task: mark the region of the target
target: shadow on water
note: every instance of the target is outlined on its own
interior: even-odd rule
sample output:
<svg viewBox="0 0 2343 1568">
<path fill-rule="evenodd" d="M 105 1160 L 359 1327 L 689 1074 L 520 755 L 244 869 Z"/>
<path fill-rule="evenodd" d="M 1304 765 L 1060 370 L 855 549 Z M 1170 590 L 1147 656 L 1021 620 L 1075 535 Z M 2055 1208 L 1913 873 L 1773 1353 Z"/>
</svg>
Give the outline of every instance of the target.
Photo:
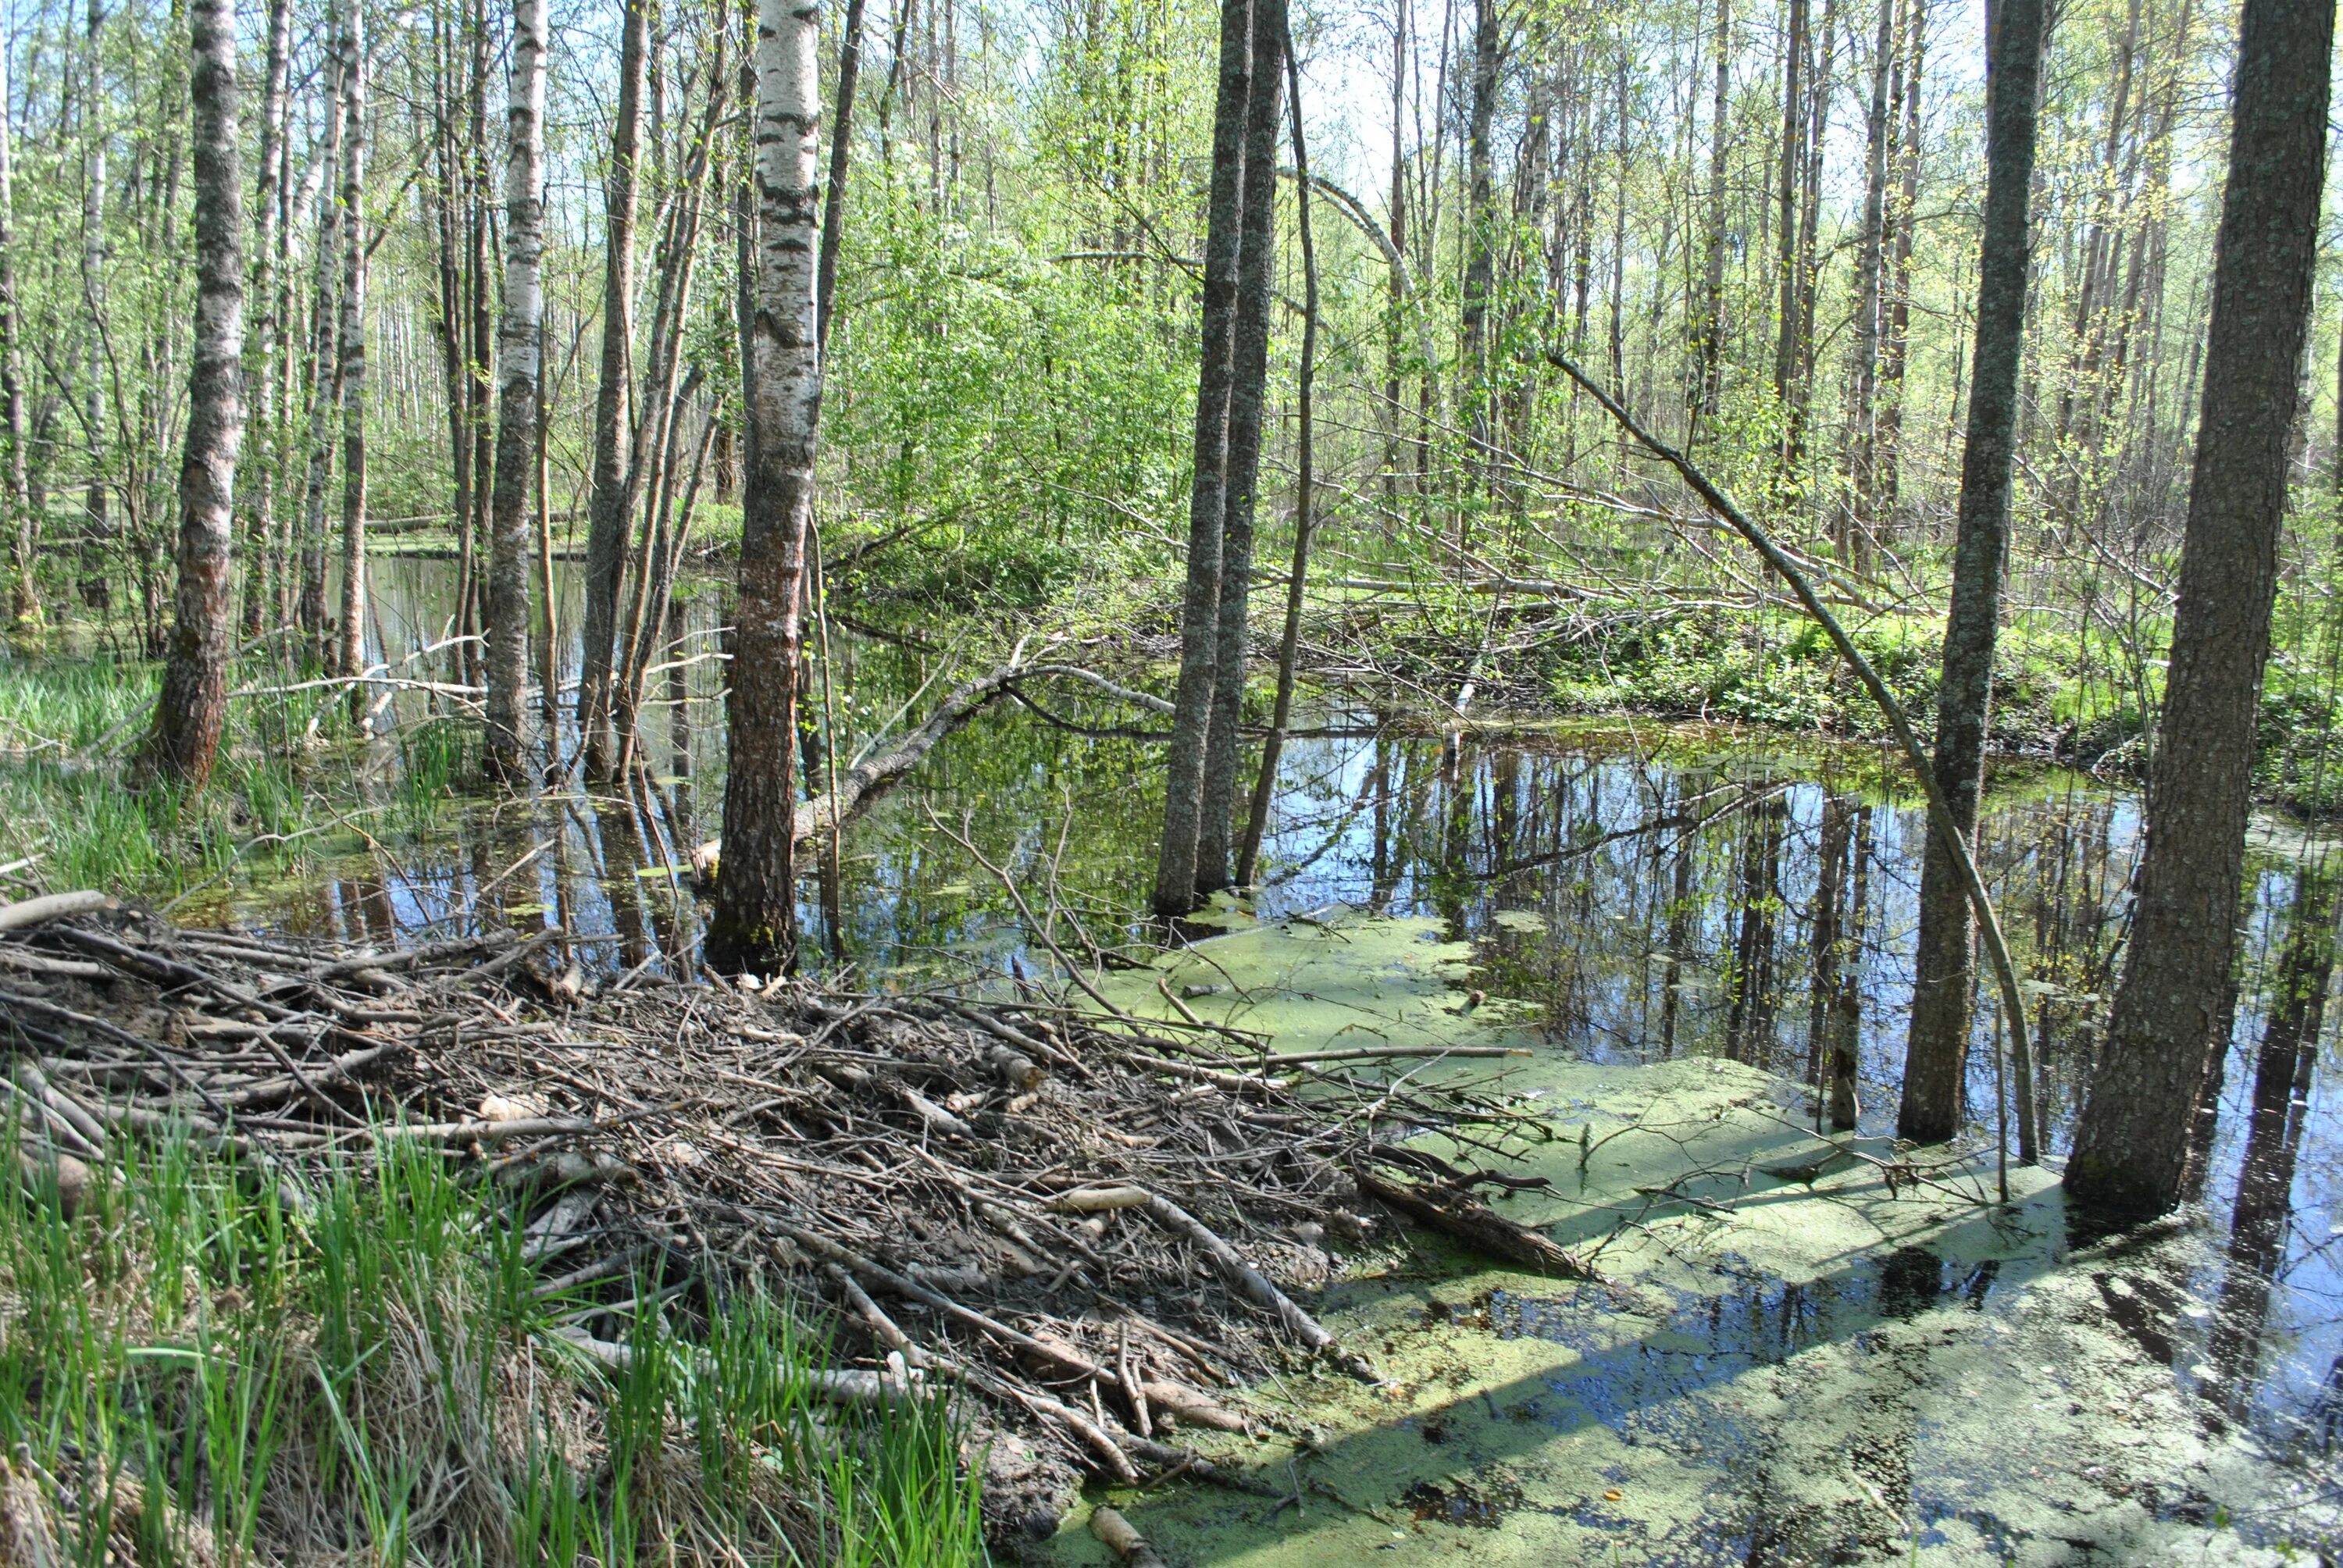
<svg viewBox="0 0 2343 1568">
<path fill-rule="evenodd" d="M 1556 1057 L 1618 1065 L 1722 1057 L 1799 1084 L 1795 1114 L 1892 1131 L 1906 1014 L 1924 817 L 1880 752 L 1729 732 L 1608 727 L 1443 746 L 1363 712 L 1334 711 L 1287 745 L 1252 912 L 1268 920 L 1333 905 L 1435 919 L 1450 940 L 1472 944 L 1473 985 L 1527 1005 L 1537 1034 Z M 2235 1034 L 2204 1191 L 2227 1241 L 2169 1279 L 2108 1271 L 2096 1310 L 2194 1390 L 2209 1419 L 2299 1450 L 2331 1451 L 2343 1420 L 2343 1166 L 2329 1006 L 2338 899 L 2330 845 L 2269 829 L 2256 837 Z M 719 582 L 685 583 L 643 715 L 645 769 L 621 788 L 560 787 L 516 802 L 451 795 L 370 826 L 371 839 L 289 885 L 234 888 L 210 913 L 376 943 L 479 917 L 560 926 L 590 974 L 605 982 L 631 970 L 693 972 L 700 913 L 684 866 L 720 812 L 724 769 Z M 1152 871 L 1160 752 L 1131 734 L 1088 735 L 1003 706 L 970 725 L 846 836 L 840 859 L 805 882 L 803 920 L 824 963 L 890 985 L 1047 968 L 997 885 L 927 822 L 932 809 L 1101 945 L 1148 940 L 1139 905 Z M 2015 763 L 1996 769 L 1980 836 L 1980 859 L 2029 978 L 2046 1147 L 2061 1148 L 2076 1119 L 2115 974 L 2142 818 L 2135 795 L 2077 773 Z M 1631 1430 L 1662 1389 L 1698 1391 L 1787 1345 L 1863 1338 L 1952 1302 L 1987 1303 L 2010 1284 L 1984 1262 L 1910 1248 L 1704 1311 L 1743 1314 L 1689 1333 L 1715 1348 L 1691 1353 L 1649 1340 L 1585 1350 L 1571 1375 L 1500 1396 L 1546 1409 L 1523 1431 L 1586 1421 Z M 949 678 L 940 652 L 834 632 L 830 685 L 838 759 L 847 762 L 919 693 Z M 444 634 L 455 583 L 447 562 L 377 562 L 374 654 L 396 663 Z M 386 800 L 402 787 L 402 738 L 447 715 L 438 699 L 409 692 L 391 704 L 358 766 Z M 1993 1055 L 1982 1023 L 1966 1089 L 1980 1131 L 1993 1120 Z M 1497 1332 L 1541 1334 L 1544 1307 L 1501 1294 L 1484 1307 Z M 1929 1503 L 1883 1459 L 1869 1483 L 1926 1531 Z M 1061 692 L 1053 714 L 1111 729 L 1129 715 Z M 561 625 L 578 625 L 571 573 Z"/>
</svg>

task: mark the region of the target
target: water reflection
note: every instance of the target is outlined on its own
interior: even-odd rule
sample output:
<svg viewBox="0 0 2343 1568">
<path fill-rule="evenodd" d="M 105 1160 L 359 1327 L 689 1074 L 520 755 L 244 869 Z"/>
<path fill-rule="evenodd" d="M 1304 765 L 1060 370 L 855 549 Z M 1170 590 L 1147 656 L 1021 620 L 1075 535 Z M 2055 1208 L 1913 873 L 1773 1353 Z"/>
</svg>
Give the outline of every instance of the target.
<svg viewBox="0 0 2343 1568">
<path fill-rule="evenodd" d="M 1536 1026 L 1555 1049 L 1605 1061 L 1714 1053 L 1808 1086 L 1802 1111 L 1825 1128 L 1891 1131 L 1909 998 L 1924 815 L 1881 753 L 1734 735 L 1621 730 L 1534 741 L 1442 743 L 1361 711 L 1332 711 L 1287 746 L 1253 909 L 1270 919 L 1342 901 L 1393 914 L 1431 915 L 1475 950 L 1483 989 L 1534 1004 Z M 2261 1424 L 2296 1442 L 2332 1443 L 2343 1421 L 2343 1181 L 2328 1018 L 2339 880 L 2322 845 L 2258 842 L 2231 1061 L 2219 1081 L 2204 1192 L 2228 1223 L 2218 1271 L 2175 1284 L 2168 1303 L 2126 1302 L 2174 1336 L 2168 1358 L 2205 1385 L 2223 1420 Z M 605 982 L 628 970 L 694 971 L 699 913 L 684 866 L 722 799 L 721 585 L 685 582 L 668 618 L 677 638 L 654 665 L 639 751 L 647 766 L 607 791 L 567 784 L 527 799 L 424 815 L 294 886 L 238 893 L 245 917 L 377 943 L 489 908 L 515 924 L 558 924 Z M 1152 869 L 1160 751 L 1130 733 L 1089 734 L 1002 707 L 951 739 L 807 879 L 802 918 L 824 962 L 885 983 L 1044 967 L 989 875 L 929 826 L 928 810 L 957 825 L 1071 928 L 1104 945 L 1155 940 L 1138 914 Z M 1979 858 L 2027 979 L 2046 1149 L 2061 1150 L 2077 1114 L 2119 954 L 2141 815 L 2132 794 L 2073 772 L 2014 765 L 1996 770 L 1980 829 Z M 913 695 L 950 673 L 940 648 L 849 636 L 833 627 L 828 687 L 835 734 L 809 729 L 803 759 L 816 779 L 853 761 Z M 397 663 L 445 635 L 455 580 L 446 562 L 386 561 L 377 567 L 374 657 Z M 438 695 L 413 691 L 391 703 L 367 766 L 395 788 L 396 737 L 449 711 Z M 1996 1120 L 1988 992 L 1967 1074 L 1968 1114 L 1983 1129 Z M 1051 713 L 1112 731 L 1130 715 L 1061 691 Z M 1935 1293 L 1916 1257 L 1908 1286 L 1882 1278 L 1879 1305 Z M 2179 1312 L 2186 1301 L 2218 1301 L 2206 1322 Z"/>
</svg>

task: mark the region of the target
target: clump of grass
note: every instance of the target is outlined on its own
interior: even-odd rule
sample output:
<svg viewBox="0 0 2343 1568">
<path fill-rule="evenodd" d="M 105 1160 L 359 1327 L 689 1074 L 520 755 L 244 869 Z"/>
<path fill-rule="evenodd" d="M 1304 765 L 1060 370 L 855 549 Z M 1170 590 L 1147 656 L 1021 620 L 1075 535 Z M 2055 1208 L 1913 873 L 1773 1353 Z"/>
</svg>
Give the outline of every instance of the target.
<svg viewBox="0 0 2343 1568">
<path fill-rule="evenodd" d="M 432 824 L 457 792 L 458 782 L 477 771 L 478 746 L 478 726 L 439 716 L 400 731 L 397 743 L 400 757 L 396 801 L 397 813 L 409 827 L 420 829 Z"/>
<path fill-rule="evenodd" d="M 638 1562 L 819 1563 L 929 1568 L 981 1561 L 974 1483 L 951 1412 L 927 1404 L 843 1412 L 817 1403 L 809 1374 L 821 1354 L 782 1307 L 752 1288 L 733 1293 L 689 1337 L 656 1305 L 633 1311 L 620 1369 L 584 1356 L 551 1332 L 557 1302 L 538 1298 L 516 1217 L 450 1172 L 438 1151 L 387 1135 L 326 1175 L 312 1202 L 290 1208 L 280 1182 L 229 1157 L 168 1141 L 61 1186 L 54 1165 L 0 1150 L 25 1177 L 0 1197 L 0 1537 L 31 1558 L 76 1565 L 458 1562 L 482 1568 L 624 1568 Z"/>
</svg>

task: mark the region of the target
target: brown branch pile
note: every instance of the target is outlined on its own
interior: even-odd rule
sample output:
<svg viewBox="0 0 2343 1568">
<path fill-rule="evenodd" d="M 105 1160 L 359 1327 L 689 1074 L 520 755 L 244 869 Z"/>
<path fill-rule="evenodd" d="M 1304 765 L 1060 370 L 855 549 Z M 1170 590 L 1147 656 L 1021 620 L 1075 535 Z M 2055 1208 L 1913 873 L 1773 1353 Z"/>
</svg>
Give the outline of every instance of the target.
<svg viewBox="0 0 2343 1568">
<path fill-rule="evenodd" d="M 1181 1429 L 1242 1431 L 1263 1421 L 1237 1390 L 1273 1364 L 1305 1362 L 1372 1381 L 1373 1367 L 1327 1332 L 1303 1303 L 1335 1265 L 1324 1248 L 1365 1241 L 1384 1208 L 1531 1266 L 1584 1274 L 1576 1259 L 1473 1201 L 1477 1179 L 1394 1141 L 1435 1126 L 1500 1149 L 1513 1119 L 1468 1090 L 1410 1087 L 1387 1049 L 1362 1070 L 1324 1059 L 1273 1070 L 1188 1032 L 1054 1005 L 649 981 L 596 993 L 559 957 L 559 933 L 495 931 L 378 954 L 252 934 L 179 929 L 85 894 L 0 909 L 0 1035 L 13 1049 L 5 1091 L 26 1151 L 71 1177 L 117 1141 L 182 1124 L 197 1141 L 235 1146 L 299 1201 L 307 1171 L 396 1131 L 490 1177 L 526 1213 L 529 1251 L 549 1287 L 585 1300 L 572 1331 L 589 1350 L 623 1356 L 617 1313 L 651 1290 L 689 1312 L 749 1277 L 774 1282 L 836 1330 L 832 1398 L 903 1400 L 959 1388 L 994 1436 L 987 1511 L 999 1533 L 1051 1528 L 1079 1470 L 1132 1482 L 1172 1473 L 1248 1485 L 1245 1475 L 1183 1447 Z"/>
</svg>

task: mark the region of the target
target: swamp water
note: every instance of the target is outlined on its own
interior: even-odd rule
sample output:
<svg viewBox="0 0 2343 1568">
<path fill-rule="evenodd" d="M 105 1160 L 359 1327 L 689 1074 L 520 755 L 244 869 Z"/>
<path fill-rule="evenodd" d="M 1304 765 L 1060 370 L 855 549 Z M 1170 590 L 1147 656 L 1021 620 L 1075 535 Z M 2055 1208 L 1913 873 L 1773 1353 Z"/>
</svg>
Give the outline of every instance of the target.
<svg viewBox="0 0 2343 1568">
<path fill-rule="evenodd" d="M 1493 1563 L 2258 1562 L 2343 1543 L 2343 1170 L 2334 1028 L 2322 1026 L 2328 959 L 2300 933 L 2334 919 L 2343 851 L 2269 823 L 2258 829 L 2239 1003 L 2204 1217 L 2115 1243 L 2072 1233 L 2050 1173 L 2012 1168 L 2009 1207 L 1994 1203 L 1995 1057 L 1981 1032 L 1968 1082 L 1977 1136 L 1919 1183 L 1888 1178 L 1924 823 L 1875 751 L 1624 725 L 1443 742 L 1336 710 L 1287 747 L 1257 897 L 1187 932 L 1190 945 L 1111 979 L 1121 1005 L 1165 1017 L 1179 1003 L 1295 1050 L 1440 1039 L 1529 1045 L 1532 1058 L 1435 1070 L 1481 1081 L 1550 1132 L 1500 1210 L 1597 1259 L 1608 1287 L 1518 1276 L 1430 1246 L 1349 1249 L 1321 1313 L 1390 1379 L 1381 1390 L 1291 1374 L 1249 1392 L 1263 1441 L 1238 1448 L 1293 1485 L 1287 1503 L 1197 1489 L 1116 1500 L 1176 1563 L 1480 1559 Z M 354 765 L 385 799 L 361 846 L 287 883 L 244 883 L 191 900 L 182 912 L 383 941 L 474 918 L 559 923 L 591 972 L 691 969 L 699 916 L 682 862 L 721 809 L 717 593 L 679 606 L 683 639 L 643 721 L 649 775 L 623 795 L 562 789 L 497 805 L 417 795 L 416 771 L 441 765 L 424 695 L 400 697 Z M 1049 969 L 999 884 L 951 836 L 1010 871 L 1065 945 L 1144 946 L 1161 756 L 1124 711 L 1038 689 L 1039 711 L 1001 705 L 954 737 L 843 839 L 836 866 L 806 884 L 805 928 L 831 968 L 889 987 Z M 2114 964 L 2141 819 L 2133 796 L 2074 773 L 2011 766 L 1993 780 L 1981 855 L 2032 985 L 2047 1147 L 2064 1149 Z M 843 763 L 909 699 L 975 672 L 933 649 L 838 637 L 828 693 Z M 438 562 L 377 562 L 374 636 L 391 658 L 437 633 L 448 576 Z M 1852 1140 L 1815 1136 L 1813 1082 L 1839 1040 L 1854 1042 L 1862 1118 Z M 1061 1563 L 1104 1562 L 1076 1515 L 1049 1551 Z"/>
</svg>

